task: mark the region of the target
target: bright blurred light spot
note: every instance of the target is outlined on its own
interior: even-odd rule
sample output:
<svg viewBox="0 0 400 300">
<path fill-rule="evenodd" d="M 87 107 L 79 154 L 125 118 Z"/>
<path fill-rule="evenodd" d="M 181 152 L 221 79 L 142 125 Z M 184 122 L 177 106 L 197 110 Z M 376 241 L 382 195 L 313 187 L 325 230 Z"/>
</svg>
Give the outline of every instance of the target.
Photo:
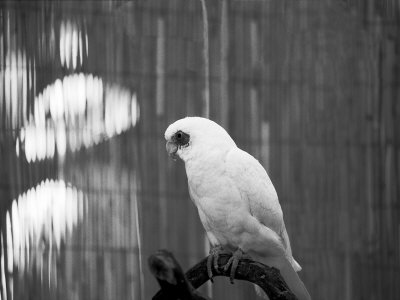
<svg viewBox="0 0 400 300">
<path fill-rule="evenodd" d="M 6 221 L 7 235 L 6 243 L 7 241 L 7 246 L 11 248 L 12 250 L 13 246 L 13 243 L 11 229 L 11 223 L 10 214 L 8 210 L 6 214 Z M 9 272 L 13 272 L 13 253 L 8 252 L 8 258 L 7 263 L 8 261 L 7 267 L 7 271 Z"/>
<path fill-rule="evenodd" d="M 56 126 L 57 128 L 56 138 L 57 152 L 60 158 L 62 158 L 65 156 L 66 150 L 66 138 L 65 127 L 64 123 L 60 123 Z"/>
<path fill-rule="evenodd" d="M 58 79 L 46 87 L 38 95 L 36 91 L 36 65 L 35 58 L 30 58 L 23 49 L 18 49 L 19 44 L 12 39 L 8 15 L 5 19 L 6 28 L 0 35 L 0 43 L 4 51 L 4 56 L 0 66 L 0 78 L 3 78 L 1 86 L 4 98 L 0 103 L 0 110 L 5 118 L 5 126 L 15 132 L 19 132 L 15 139 L 15 152 L 17 156 L 24 154 L 28 162 L 53 158 L 56 155 L 61 158 L 65 157 L 67 151 L 77 151 L 83 147 L 90 147 L 124 132 L 136 125 L 139 117 L 139 108 L 136 95 L 129 90 L 117 84 L 106 83 L 100 78 L 91 74 L 78 73 Z M 84 56 L 88 56 L 88 37 L 81 22 L 69 20 L 62 20 L 60 26 L 59 44 L 61 65 L 70 68 L 77 68 L 83 64 Z M 19 218 L 24 199 L 33 199 L 37 193 L 44 190 L 38 187 L 28 191 L 13 204 L 11 211 L 7 214 L 6 227 L 11 228 L 16 232 L 4 235 L 6 245 L 10 245 L 13 241 L 9 240 L 14 235 L 16 244 L 24 244 L 29 249 L 29 234 L 25 238 L 18 238 L 21 228 L 25 228 L 23 218 Z M 51 39 L 55 39 L 54 29 L 51 33 Z M 28 95 L 36 95 L 33 99 Z M 10 268 L 9 264 L 3 267 Z"/>
<path fill-rule="evenodd" d="M 137 116 L 131 118 L 132 126 L 135 126 L 140 116 L 140 109 L 137 101 L 136 94 L 133 94 L 131 100 L 131 116 Z"/>
<path fill-rule="evenodd" d="M 16 154 L 18 158 L 19 156 L 19 148 L 20 150 L 19 145 L 19 138 L 17 138 L 16 143 Z"/>
<path fill-rule="evenodd" d="M 59 252 L 61 244 L 78 224 L 82 219 L 83 213 L 79 212 L 79 208 L 83 208 L 82 204 L 85 200 L 82 192 L 60 180 L 56 181 L 50 180 L 45 180 L 35 187 L 20 195 L 18 199 L 14 199 L 12 205 L 10 219 L 10 212 L 7 212 L 7 218 L 6 222 L 7 232 L 8 262 L 8 270 L 12 272 L 13 266 L 17 267 L 21 274 L 28 268 L 30 260 L 40 264 L 46 250 Z"/>
<path fill-rule="evenodd" d="M 64 112 L 63 97 L 63 87 L 61 79 L 57 79 L 54 84 L 53 87 L 53 97 L 51 102 L 50 100 L 50 109 L 51 117 L 54 119 L 59 119 L 63 116 Z"/>
<path fill-rule="evenodd" d="M 78 73 L 57 80 L 52 84 L 46 87 L 34 100 L 34 114 L 21 130 L 19 137 L 24 150 L 27 161 L 32 162 L 54 157 L 55 153 L 62 159 L 68 149 L 72 152 L 78 151 L 83 147 L 87 148 L 125 132 L 137 124 L 140 114 L 137 98 L 135 94 L 117 84 L 104 84 L 102 79 L 91 74 Z"/>
<path fill-rule="evenodd" d="M 61 22 L 60 31 L 60 39 L 59 43 L 60 49 L 60 57 L 61 65 L 65 67 L 75 69 L 83 63 L 83 48 L 84 43 L 86 47 L 86 57 L 88 52 L 87 34 L 82 32 L 81 26 L 77 23 L 73 21 L 69 20 L 65 20 Z M 84 42 L 83 39 L 85 39 L 85 43 Z"/>
<path fill-rule="evenodd" d="M 49 126 L 48 125 L 48 129 L 46 133 L 46 149 L 45 154 L 46 152 L 46 158 L 50 158 L 54 157 L 55 147 L 55 139 L 54 128 Z"/>
<path fill-rule="evenodd" d="M 56 80 L 37 95 L 36 88 L 36 61 L 27 57 L 25 50 L 17 49 L 12 43 L 7 45 L 4 58 L 0 68 L 0 76 L 3 80 L 2 88 L 4 100 L 0 102 L 0 111 L 3 112 L 5 128 L 11 128 L 14 135 L 16 156 L 20 156 L 23 152 L 28 162 L 54 158 L 56 154 L 63 160 L 67 151 L 75 152 L 83 148 L 88 148 L 107 140 L 128 130 L 137 124 L 140 114 L 136 94 L 118 84 L 105 82 L 100 78 L 91 74 L 77 73 Z M 64 20 L 60 26 L 60 57 L 62 65 L 67 67 L 78 68 L 83 61 L 82 55 L 88 56 L 88 38 L 85 30 L 81 30 L 82 24 L 76 21 Z M 7 32 L 6 37 L 0 34 L 0 42 L 11 33 Z M 31 94 L 36 95 L 34 99 L 29 98 Z M 52 32 L 52 39 L 56 35 Z"/>
<path fill-rule="evenodd" d="M 2 94 L 1 98 L 2 100 L 4 95 L 4 102 L 0 100 L 0 111 L 5 110 L 5 127 L 14 129 L 19 127 L 23 118 L 23 114 L 19 113 L 25 108 L 26 110 L 27 100 L 27 80 L 28 74 L 26 53 L 21 51 L 17 51 L 13 49 L 7 49 L 4 59 L 4 65 L 2 62 L 0 69 L 0 78 L 3 78 L 4 82 L 2 86 Z"/>
</svg>

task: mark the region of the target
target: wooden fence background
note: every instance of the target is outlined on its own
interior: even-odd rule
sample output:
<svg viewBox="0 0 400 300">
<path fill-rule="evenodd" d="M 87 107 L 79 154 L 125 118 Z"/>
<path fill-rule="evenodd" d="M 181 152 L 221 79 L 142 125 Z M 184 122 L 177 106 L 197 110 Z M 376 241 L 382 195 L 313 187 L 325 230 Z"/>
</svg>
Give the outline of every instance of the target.
<svg viewBox="0 0 400 300">
<path fill-rule="evenodd" d="M 186 269 L 205 256 L 207 247 L 197 213 L 188 196 L 183 164 L 173 162 L 166 156 L 163 135 L 168 124 L 187 115 L 202 115 L 206 96 L 210 95 L 210 117 L 224 126 L 241 147 L 257 157 L 267 169 L 279 195 L 295 256 L 304 269 L 300 274 L 314 299 L 400 299 L 400 172 L 400 100 L 400 33 L 399 2 L 394 0 L 345 1 L 239 0 L 206 1 L 208 23 L 203 24 L 201 0 L 138 1 L 3 1 L 0 5 L 0 218 L 0 299 L 149 299 L 159 288 L 147 269 L 147 257 L 159 248 L 170 249 Z M 75 74 L 92 74 L 104 84 L 99 97 L 104 104 L 109 84 L 121 87 L 107 103 L 118 106 L 118 99 L 129 94 L 137 100 L 140 113 L 129 103 L 131 125 L 121 132 L 109 135 L 106 127 L 101 142 L 76 148 L 78 137 L 68 135 L 77 128 L 79 137 L 89 119 L 89 103 L 82 117 L 61 117 L 68 138 L 65 153 L 60 152 L 61 146 L 42 159 L 28 159 L 27 127 L 39 124 L 40 94 L 59 80 Z M 41 199 L 32 195 L 51 186 L 46 179 L 65 182 L 77 203 L 62 220 L 74 220 L 59 232 L 55 224 L 62 214 L 34 221 L 38 229 L 23 232 L 22 215 L 40 216 Z M 256 297 L 251 286 L 245 283 L 229 284 L 227 279 L 218 279 L 214 285 L 202 289 L 216 299 L 247 299 Z M 207 90 L 203 51 L 204 24 L 208 30 L 209 86 Z M 29 198 L 38 203 L 23 212 L 23 201 Z M 52 111 L 42 115 L 51 125 Z M 100 113 L 106 120 L 107 109 L 101 105 Z M 55 236 L 62 236 L 61 243 L 55 246 Z M 21 244 L 18 233 L 28 240 Z"/>
</svg>

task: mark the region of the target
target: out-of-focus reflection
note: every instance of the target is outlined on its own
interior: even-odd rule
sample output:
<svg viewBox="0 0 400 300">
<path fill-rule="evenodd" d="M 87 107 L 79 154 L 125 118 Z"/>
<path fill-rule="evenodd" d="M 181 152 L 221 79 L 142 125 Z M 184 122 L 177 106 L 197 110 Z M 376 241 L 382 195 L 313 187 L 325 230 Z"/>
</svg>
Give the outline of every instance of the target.
<svg viewBox="0 0 400 300">
<path fill-rule="evenodd" d="M 0 64 L 0 77 L 5 79 L 0 81 L 0 91 L 2 95 L 4 91 L 4 104 L 0 103 L 0 112 L 4 111 L 5 120 L 2 122 L 7 128 L 14 129 L 20 126 L 20 124 L 26 121 L 26 115 L 28 98 L 28 89 L 32 90 L 35 85 L 34 81 L 36 77 L 34 65 L 36 62 L 27 60 L 25 51 L 20 49 L 16 50 L 7 49 L 3 66 L 3 59 Z M 2 47 L 4 38 L 2 35 L 0 38 L 0 44 Z"/>
<path fill-rule="evenodd" d="M 54 287 L 57 285 L 57 262 L 62 243 L 65 244 L 67 236 L 71 234 L 73 230 L 83 218 L 83 214 L 87 209 L 87 199 L 82 192 L 61 180 L 45 180 L 36 186 L 21 194 L 18 198 L 13 200 L 11 208 L 6 214 L 6 228 L 7 238 L 6 244 L 1 233 L 1 280 L 4 288 L 6 284 L 6 273 L 12 273 L 15 266 L 20 277 L 28 273 L 36 272 L 42 282 Z M 15 278 L 10 278 L 7 283 L 11 293 Z M 4 263 L 4 252 L 8 257 L 6 266 Z M 7 299 L 4 289 L 2 298 Z"/>
<path fill-rule="evenodd" d="M 111 76 L 95 67 L 88 67 L 90 41 L 97 43 L 88 34 L 86 18 L 67 15 L 57 21 L 58 13 L 37 13 L 27 8 L 20 11 L 11 6 L 10 10 L 0 6 L 0 18 L 5 26 L 0 31 L 0 55 L 5 58 L 0 61 L 0 141 L 9 147 L 5 156 L 0 144 L 0 165 L 6 165 L 11 158 L 5 177 L 0 178 L 0 193 L 5 204 L 0 203 L 1 220 L 0 231 L 0 300 L 23 299 L 29 296 L 33 299 L 98 299 L 104 295 L 109 300 L 117 295 L 140 295 L 143 291 L 143 273 L 139 255 L 140 241 L 136 178 L 132 163 L 136 158 L 124 158 L 124 163 L 131 162 L 129 166 L 121 166 L 121 156 L 109 163 L 106 151 L 109 146 L 121 149 L 121 142 L 128 148 L 127 135 L 115 138 L 136 126 L 141 115 L 135 89 L 123 79 Z M 97 58 L 96 66 L 104 62 L 104 58 Z M 48 22 L 38 16 L 50 16 Z M 98 280 L 103 282 L 103 288 L 98 284 Z M 37 40 L 31 38 L 33 33 Z M 115 277 L 120 280 L 110 280 Z"/>
<path fill-rule="evenodd" d="M 60 49 L 60 59 L 62 66 L 69 68 L 76 69 L 77 66 L 82 64 L 84 55 L 87 56 L 88 54 L 88 37 L 86 33 L 82 29 L 80 25 L 76 22 L 69 20 L 62 20 L 60 27 L 60 41 L 59 45 Z"/>
<path fill-rule="evenodd" d="M 7 236 L 12 237 L 12 243 L 7 245 L 12 247 L 13 251 L 9 251 L 9 263 L 15 265 L 22 274 L 28 265 L 33 263 L 37 265 L 36 269 L 42 272 L 48 272 L 49 284 L 51 269 L 43 270 L 42 259 L 45 250 L 49 252 L 49 259 L 51 259 L 53 251 L 56 255 L 60 249 L 61 243 L 65 241 L 67 235 L 71 233 L 73 229 L 83 217 L 84 205 L 87 205 L 87 200 L 83 193 L 70 185 L 61 180 L 46 180 L 22 194 L 17 198 L 13 200 L 11 212 L 7 214 L 8 221 L 11 215 L 11 221 L 7 222 Z M 34 251 L 29 251 L 32 247 Z"/>
<path fill-rule="evenodd" d="M 80 73 L 64 77 L 47 86 L 34 100 L 34 113 L 25 124 L 16 140 L 16 149 L 18 156 L 21 144 L 28 162 L 54 157 L 55 151 L 61 160 L 65 155 L 67 149 L 74 152 L 84 147 L 88 148 L 121 133 L 126 131 L 137 123 L 140 112 L 135 93 L 131 93 L 128 89 L 122 87 L 117 84 L 103 83 L 102 79 L 91 74 Z"/>
</svg>

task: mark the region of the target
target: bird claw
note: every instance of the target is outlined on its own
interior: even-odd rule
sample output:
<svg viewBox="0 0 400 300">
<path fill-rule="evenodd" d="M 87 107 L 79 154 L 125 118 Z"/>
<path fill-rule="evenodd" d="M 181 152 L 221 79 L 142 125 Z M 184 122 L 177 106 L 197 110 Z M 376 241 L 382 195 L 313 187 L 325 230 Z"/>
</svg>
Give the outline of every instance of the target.
<svg viewBox="0 0 400 300">
<path fill-rule="evenodd" d="M 230 283 L 233 284 L 234 284 L 234 279 L 237 267 L 240 260 L 246 256 L 240 248 L 238 248 L 229 259 L 227 263 L 224 267 L 224 272 L 228 271 L 229 267 L 231 267 L 230 276 Z"/>
<path fill-rule="evenodd" d="M 207 259 L 207 273 L 209 278 L 213 283 L 213 279 L 212 266 L 213 265 L 215 270 L 218 270 L 218 259 L 220 254 L 224 252 L 222 246 L 218 245 L 219 246 L 212 247 L 210 250 L 209 255 Z"/>
</svg>

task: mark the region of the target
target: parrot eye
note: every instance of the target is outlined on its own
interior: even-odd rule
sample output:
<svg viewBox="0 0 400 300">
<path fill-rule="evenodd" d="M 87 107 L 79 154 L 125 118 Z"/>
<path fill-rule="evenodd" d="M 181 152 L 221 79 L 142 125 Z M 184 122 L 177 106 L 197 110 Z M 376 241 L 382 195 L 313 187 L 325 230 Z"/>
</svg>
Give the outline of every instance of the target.
<svg viewBox="0 0 400 300">
<path fill-rule="evenodd" d="M 175 133 L 175 140 L 178 145 L 181 146 L 187 145 L 189 141 L 190 137 L 189 135 L 181 131 L 179 131 Z"/>
</svg>

